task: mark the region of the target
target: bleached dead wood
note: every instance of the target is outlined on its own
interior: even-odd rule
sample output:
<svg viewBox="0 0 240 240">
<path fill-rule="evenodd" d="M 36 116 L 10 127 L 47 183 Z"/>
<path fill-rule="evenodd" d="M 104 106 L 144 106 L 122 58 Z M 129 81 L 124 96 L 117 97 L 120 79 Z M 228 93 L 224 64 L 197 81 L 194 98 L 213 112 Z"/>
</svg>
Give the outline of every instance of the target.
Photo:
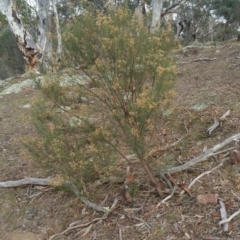
<svg viewBox="0 0 240 240">
<path fill-rule="evenodd" d="M 61 187 L 66 187 L 72 191 L 85 205 L 97 211 L 102 212 L 106 212 L 108 211 L 104 208 L 94 203 L 93 203 L 83 196 L 76 186 L 70 182 L 69 181 L 65 181 L 54 178 L 47 178 L 43 179 L 37 178 L 27 178 L 19 180 L 13 181 L 0 182 L 0 188 L 22 187 L 24 186 L 31 185 L 49 186 L 56 187 L 56 186 Z"/>
<path fill-rule="evenodd" d="M 52 0 L 52 6 L 54 14 L 56 26 L 57 36 L 58 45 L 57 48 L 57 57 L 56 61 L 58 62 L 61 61 L 62 47 L 62 40 L 60 26 L 59 21 L 58 14 L 56 6 L 56 0 Z"/>
<path fill-rule="evenodd" d="M 191 188 L 196 182 L 198 180 L 204 176 L 211 173 L 216 170 L 222 166 L 223 166 L 223 162 L 220 164 L 208 171 L 204 172 L 197 177 L 192 181 L 191 182 L 188 186 L 187 188 L 190 189 L 191 189 Z M 185 192 L 184 190 L 179 194 L 183 194 Z"/>
<path fill-rule="evenodd" d="M 200 59 L 196 59 L 192 60 L 192 62 L 205 61 L 213 61 L 217 59 L 215 58 L 198 58 Z"/>
<path fill-rule="evenodd" d="M 220 208 L 220 214 L 223 221 L 227 219 L 227 214 L 226 210 L 225 205 L 221 200 L 219 200 Z M 223 225 L 224 231 L 228 231 L 229 228 L 228 223 L 229 222 L 222 223 Z"/>
<path fill-rule="evenodd" d="M 181 65 L 193 62 L 206 61 L 213 61 L 217 59 L 215 58 L 200 58 L 196 59 L 185 62 L 181 61 L 183 62 L 178 62 L 176 63 Z"/>
<path fill-rule="evenodd" d="M 205 161 L 210 157 L 215 155 L 215 152 L 229 144 L 233 142 L 234 141 L 239 141 L 240 139 L 240 133 L 237 134 L 232 136 L 226 139 L 220 143 L 209 149 L 205 152 L 199 156 L 190 160 L 182 165 L 175 167 L 170 168 L 161 172 L 160 175 L 162 175 L 168 173 L 175 173 L 183 171 L 197 164 L 198 163 Z"/>
<path fill-rule="evenodd" d="M 172 195 L 173 197 L 175 190 L 176 192 L 177 187 L 175 185 L 170 195 L 165 198 L 157 204 L 157 208 L 158 207 L 162 204 L 166 202 L 168 199 L 172 198 Z"/>
<path fill-rule="evenodd" d="M 240 209 L 234 213 L 229 217 L 220 221 L 219 224 L 220 225 L 228 223 L 235 217 L 239 214 L 240 214 Z"/>
<path fill-rule="evenodd" d="M 226 119 L 226 117 L 230 115 L 230 110 L 229 110 L 225 113 L 218 119 L 216 117 L 214 118 L 214 122 L 212 126 L 210 126 L 206 132 L 208 136 L 212 136 L 211 135 L 215 129 L 216 130 L 219 127 L 221 127 L 223 123 Z"/>
<path fill-rule="evenodd" d="M 211 135 L 215 129 L 216 130 L 220 125 L 220 122 L 218 121 L 216 117 L 215 116 L 213 125 L 208 128 L 206 132 L 207 135 L 210 136 L 211 136 Z"/>
</svg>

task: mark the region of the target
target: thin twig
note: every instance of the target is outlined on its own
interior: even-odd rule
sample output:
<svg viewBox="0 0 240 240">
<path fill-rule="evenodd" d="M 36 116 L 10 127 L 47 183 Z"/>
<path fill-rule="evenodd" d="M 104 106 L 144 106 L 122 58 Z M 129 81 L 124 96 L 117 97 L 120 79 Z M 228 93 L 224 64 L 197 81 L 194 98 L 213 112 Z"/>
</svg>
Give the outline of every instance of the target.
<svg viewBox="0 0 240 240">
<path fill-rule="evenodd" d="M 90 222 L 84 224 L 73 226 L 68 228 L 62 232 L 61 233 L 57 233 L 51 236 L 49 239 L 50 240 L 54 239 L 57 235 L 58 236 L 62 235 L 70 230 L 82 227 L 85 227 L 97 221 L 106 219 L 106 217 L 101 217 L 103 218 L 96 218 L 94 219 Z"/>
<path fill-rule="evenodd" d="M 146 222 L 139 218 L 135 216 L 131 216 L 132 218 L 137 220 L 141 222 L 145 225 L 150 229 L 152 228 L 146 223 Z"/>
<path fill-rule="evenodd" d="M 231 147 L 226 149 L 225 149 L 221 151 L 214 153 L 213 156 L 215 156 L 228 151 L 236 149 L 236 147 Z M 228 152 L 227 156 L 229 154 Z"/>
<path fill-rule="evenodd" d="M 36 197 L 37 197 L 47 192 L 48 191 L 53 190 L 53 188 L 49 188 L 44 191 L 40 192 L 39 192 L 28 197 L 27 198 L 27 199 L 31 199 L 32 202 Z"/>
<path fill-rule="evenodd" d="M 204 172 L 194 179 L 188 186 L 189 189 L 195 184 L 197 180 L 206 175 L 211 173 L 219 168 L 223 166 L 223 163 L 222 163 L 218 165 L 210 170 L 209 170 L 205 172 Z"/>
<path fill-rule="evenodd" d="M 235 217 L 239 214 L 240 214 L 240 208 L 239 210 L 232 214 L 229 218 L 223 219 L 223 220 L 219 222 L 219 226 L 220 225 L 228 223 Z"/>
<path fill-rule="evenodd" d="M 100 218 L 96 218 L 89 222 L 84 224 L 76 225 L 76 226 L 74 225 L 78 223 L 82 220 L 78 221 L 76 221 L 70 224 L 68 228 L 62 232 L 61 233 L 57 233 L 51 236 L 49 239 L 50 240 L 54 239 L 54 237 L 59 236 L 64 234 L 70 230 L 82 227 L 84 227 L 88 226 L 93 223 L 97 221 L 98 221 L 98 222 L 106 219 L 111 212 L 112 212 L 116 205 L 118 201 L 119 200 L 115 199 L 111 207 L 108 212 L 107 212 Z"/>
<path fill-rule="evenodd" d="M 108 211 L 104 208 L 90 201 L 85 197 L 83 196 L 76 186 L 72 183 L 68 181 L 60 180 L 56 178 L 43 178 L 45 179 L 37 178 L 26 178 L 22 179 L 14 181 L 10 181 L 0 182 L 0 188 L 20 187 L 22 187 L 30 185 L 47 186 L 57 187 L 66 187 L 72 191 L 85 205 L 97 211 L 102 212 L 106 212 Z"/>
<path fill-rule="evenodd" d="M 225 223 L 224 221 L 227 220 L 227 214 L 226 210 L 225 205 L 221 200 L 219 200 L 220 208 L 220 212 L 222 220 L 222 221 L 219 222 L 219 225 L 223 224 L 224 225 L 223 228 L 224 226 L 224 231 L 228 231 L 229 225 L 228 227 L 228 223 L 231 219 Z"/>
<path fill-rule="evenodd" d="M 108 194 L 107 194 L 104 199 L 100 204 L 100 206 L 103 206 L 104 205 L 108 198 Z"/>
<path fill-rule="evenodd" d="M 231 190 L 232 193 L 238 201 L 240 201 L 240 197 L 238 196 L 237 196 L 236 192 L 235 194 L 233 190 Z"/>
<path fill-rule="evenodd" d="M 182 165 L 164 170 L 163 169 L 162 174 L 171 173 L 175 173 L 183 171 L 198 163 L 205 161 L 210 157 L 214 155 L 215 152 L 229 144 L 234 141 L 239 141 L 240 139 L 240 133 L 237 134 L 232 136 L 226 139 L 220 143 L 216 145 L 199 156 L 195 158 L 190 160 Z"/>
<path fill-rule="evenodd" d="M 119 240 L 122 240 L 122 231 L 120 227 L 119 230 Z"/>
<path fill-rule="evenodd" d="M 157 208 L 158 207 L 162 204 L 164 203 L 173 196 L 175 191 L 176 191 L 177 187 L 175 185 L 170 195 L 165 198 L 157 204 Z"/>
</svg>

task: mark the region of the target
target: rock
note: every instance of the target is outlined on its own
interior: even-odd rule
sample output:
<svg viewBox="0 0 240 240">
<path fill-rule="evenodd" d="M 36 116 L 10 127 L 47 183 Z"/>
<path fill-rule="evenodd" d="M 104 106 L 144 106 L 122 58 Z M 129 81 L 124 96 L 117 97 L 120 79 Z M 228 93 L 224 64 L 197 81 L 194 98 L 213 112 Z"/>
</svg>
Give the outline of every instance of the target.
<svg viewBox="0 0 240 240">
<path fill-rule="evenodd" d="M 72 117 L 69 122 L 70 126 L 73 127 L 80 126 L 82 123 L 81 119 L 80 119 L 76 117 Z"/>
<path fill-rule="evenodd" d="M 57 113 L 62 113 L 66 111 L 68 112 L 71 111 L 71 107 L 67 106 L 59 106 L 61 107 L 57 109 L 56 112 Z"/>
<path fill-rule="evenodd" d="M 32 88 L 36 86 L 35 82 L 31 79 L 28 79 L 24 81 L 23 82 L 14 84 L 4 90 L 0 93 L 0 96 L 3 95 L 14 93 L 18 93 L 23 90 L 21 89 L 28 88 Z"/>
<path fill-rule="evenodd" d="M 85 103 L 89 100 L 85 97 L 80 97 L 80 102 Z"/>
<path fill-rule="evenodd" d="M 193 110 L 200 111 L 206 108 L 207 106 L 207 105 L 203 103 L 199 103 L 195 105 L 192 107 Z"/>
<path fill-rule="evenodd" d="M 34 76 L 32 77 L 34 78 L 25 80 L 19 83 L 16 83 L 10 86 L 3 90 L 0 94 L 0 98 L 4 95 L 13 93 L 17 93 L 21 92 L 24 88 L 34 88 L 36 87 L 36 83 L 40 83 L 43 84 L 47 82 L 45 81 L 49 81 L 50 82 L 55 80 L 53 79 L 55 78 L 44 81 L 46 79 L 42 76 L 37 75 L 39 76 Z M 69 74 L 64 74 L 60 77 L 59 81 L 60 86 L 66 86 L 78 84 L 81 85 L 89 85 L 88 77 L 83 73 L 82 74 L 71 76 L 67 75 Z M 12 78 L 5 80 L 4 81 L 0 80 L 0 87 L 6 87 L 7 84 L 6 83 L 7 80 L 14 79 Z M 82 100 L 83 102 L 87 99 L 83 98 Z"/>
<path fill-rule="evenodd" d="M 66 74 L 65 74 L 61 77 L 60 82 L 60 86 L 67 86 L 76 84 L 85 85 L 89 84 L 89 81 L 87 80 L 87 76 L 83 75 L 78 75 L 70 76 Z"/>
<path fill-rule="evenodd" d="M 26 108 L 27 109 L 31 107 L 31 105 L 29 104 L 24 105 L 22 108 Z"/>
<path fill-rule="evenodd" d="M 3 87 L 5 87 L 6 83 L 2 80 L 0 80 L 0 88 Z"/>
</svg>

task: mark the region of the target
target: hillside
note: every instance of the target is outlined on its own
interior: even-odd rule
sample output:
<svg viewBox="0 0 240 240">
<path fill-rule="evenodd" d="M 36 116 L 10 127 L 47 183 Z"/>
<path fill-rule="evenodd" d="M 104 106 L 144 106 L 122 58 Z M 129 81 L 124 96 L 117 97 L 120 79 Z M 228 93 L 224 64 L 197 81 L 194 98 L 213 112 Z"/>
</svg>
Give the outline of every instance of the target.
<svg viewBox="0 0 240 240">
<path fill-rule="evenodd" d="M 138 193 L 132 201 L 128 201 L 124 195 L 124 179 L 119 183 L 107 183 L 96 186 L 89 186 L 89 198 L 98 205 L 105 199 L 103 206 L 110 207 L 115 199 L 119 199 L 116 207 L 108 217 L 100 221 L 94 219 L 101 218 L 102 214 L 89 209 L 71 193 L 65 192 L 61 189 L 42 188 L 30 186 L 19 188 L 0 189 L 0 232 L 0 240 L 22 240 L 48 239 L 54 234 L 59 233 L 67 229 L 72 222 L 79 221 L 79 227 L 53 239 L 152 239 L 217 239 L 221 240 L 232 239 L 240 239 L 240 216 L 235 217 L 229 224 L 228 231 L 224 232 L 223 227 L 219 225 L 220 219 L 220 205 L 216 202 L 204 204 L 199 202 L 199 195 L 217 194 L 219 199 L 225 204 L 228 216 L 238 211 L 240 203 L 240 187 L 239 162 L 238 155 L 234 158 L 233 149 L 240 149 L 238 143 L 233 143 L 224 148 L 226 150 L 193 167 L 187 171 L 172 174 L 172 178 L 179 183 L 174 195 L 164 204 L 157 205 L 161 201 L 143 173 L 138 171 L 137 161 L 130 166 L 137 174 Z M 197 45 L 183 49 L 176 54 L 177 66 L 177 78 L 174 88 L 176 95 L 169 109 L 161 120 L 162 132 L 158 144 L 163 147 L 174 143 L 178 140 L 182 139 L 179 143 L 165 150 L 155 151 L 152 167 L 157 171 L 161 166 L 162 162 L 168 163 L 172 166 L 180 165 L 202 154 L 204 148 L 210 148 L 223 141 L 229 137 L 240 132 L 240 97 L 239 93 L 240 85 L 240 44 L 232 41 L 223 44 L 211 45 L 203 47 Z M 38 90 L 27 84 L 22 86 L 21 91 L 9 93 L 9 87 L 27 80 L 25 76 L 0 82 L 0 181 L 18 180 L 27 177 L 47 178 L 51 174 L 40 169 L 30 159 L 20 141 L 35 134 L 34 129 L 29 119 L 29 115 L 32 104 L 40 94 Z M 232 111 L 222 125 L 209 138 L 205 132 L 213 123 L 215 117 L 218 118 L 228 111 Z M 218 166 L 222 162 L 222 166 L 201 178 L 196 182 L 188 193 L 180 193 L 193 179 L 201 174 Z M 122 163 L 121 167 L 126 170 L 127 164 Z M 167 189 L 167 185 L 162 183 L 163 189 Z M 167 192 L 166 197 L 171 193 Z"/>
</svg>

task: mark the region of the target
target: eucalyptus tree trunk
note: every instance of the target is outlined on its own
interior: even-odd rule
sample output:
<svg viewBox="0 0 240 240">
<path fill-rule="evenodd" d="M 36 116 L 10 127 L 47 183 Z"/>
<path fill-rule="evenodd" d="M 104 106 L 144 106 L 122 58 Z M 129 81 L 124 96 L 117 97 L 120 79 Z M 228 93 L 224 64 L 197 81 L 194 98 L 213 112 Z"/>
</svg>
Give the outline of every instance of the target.
<svg viewBox="0 0 240 240">
<path fill-rule="evenodd" d="M 58 14 L 56 6 L 56 1 L 54 0 L 52 0 L 52 4 L 55 20 L 57 35 L 58 44 L 57 49 L 57 53 L 56 60 L 57 62 L 61 61 L 62 47 L 62 40 L 60 28 Z"/>
<path fill-rule="evenodd" d="M 48 40 L 47 41 L 46 33 L 48 30 L 47 20 L 49 3 L 48 4 L 48 0 L 37 0 L 38 11 L 37 12 L 38 16 L 37 33 L 37 39 L 35 40 L 34 38 L 25 27 L 20 17 L 17 12 L 16 5 L 16 0 L 0 0 L 0 11 L 5 15 L 11 29 L 16 38 L 17 43 L 18 47 L 22 53 L 24 58 L 26 62 L 26 70 L 32 70 L 37 72 L 37 63 L 41 61 L 43 56 L 45 52 L 51 51 L 51 44 L 47 44 Z M 48 49 L 45 47 L 48 46 Z"/>
<path fill-rule="evenodd" d="M 53 60 L 52 55 L 52 42 L 51 29 L 50 31 L 51 25 L 51 18 L 49 14 L 49 10 L 50 4 L 49 0 L 36 0 L 38 12 L 37 10 L 37 14 L 38 16 L 37 31 L 37 44 L 41 46 L 42 54 L 41 62 L 42 70 L 45 71 L 49 70 L 50 67 Z"/>
<path fill-rule="evenodd" d="M 150 33 L 153 33 L 158 34 L 160 30 L 161 20 L 162 9 L 163 1 L 161 0 L 152 0 L 152 18 L 150 28 Z"/>
</svg>

